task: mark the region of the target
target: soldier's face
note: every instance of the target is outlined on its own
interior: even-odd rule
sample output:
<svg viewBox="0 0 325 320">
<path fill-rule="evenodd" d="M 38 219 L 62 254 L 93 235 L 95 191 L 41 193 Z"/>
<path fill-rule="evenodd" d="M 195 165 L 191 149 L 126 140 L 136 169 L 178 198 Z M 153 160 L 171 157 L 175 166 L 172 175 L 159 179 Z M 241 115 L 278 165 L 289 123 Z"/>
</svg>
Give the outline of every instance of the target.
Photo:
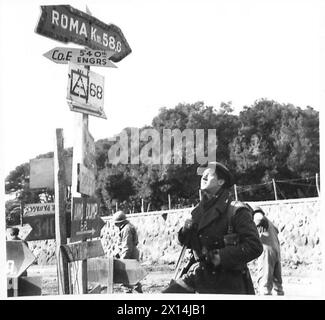
<svg viewBox="0 0 325 320">
<path fill-rule="evenodd" d="M 201 190 L 204 190 L 209 192 L 210 193 L 215 194 L 221 187 L 224 183 L 224 180 L 222 179 L 218 179 L 218 177 L 214 170 L 215 169 L 208 168 L 203 172 L 201 180 Z"/>
<path fill-rule="evenodd" d="M 256 225 L 259 225 L 264 216 L 263 215 L 261 212 L 256 212 L 254 215 L 254 221 Z"/>
</svg>

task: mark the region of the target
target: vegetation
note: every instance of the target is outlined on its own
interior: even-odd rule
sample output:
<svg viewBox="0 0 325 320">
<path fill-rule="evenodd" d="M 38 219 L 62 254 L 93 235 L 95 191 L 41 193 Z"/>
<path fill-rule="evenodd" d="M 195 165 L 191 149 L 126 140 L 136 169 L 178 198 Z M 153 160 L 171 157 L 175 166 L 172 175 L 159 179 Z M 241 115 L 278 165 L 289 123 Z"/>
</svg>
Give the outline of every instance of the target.
<svg viewBox="0 0 325 320">
<path fill-rule="evenodd" d="M 236 177 L 238 199 L 245 201 L 274 199 L 272 179 L 276 181 L 278 198 L 294 198 L 316 196 L 315 176 L 319 171 L 319 112 L 308 106 L 304 109 L 288 104 L 280 104 L 272 100 L 260 99 L 251 106 L 245 106 L 238 115 L 234 115 L 231 103 L 222 103 L 218 109 L 211 106 L 205 106 L 203 102 L 191 104 L 180 104 L 173 108 L 162 108 L 152 121 L 152 125 L 140 128 L 140 132 L 145 129 L 152 128 L 160 132 L 164 129 L 215 129 L 218 140 L 216 150 L 217 160 L 227 165 Z M 132 212 L 139 212 L 142 208 L 142 204 L 150 205 L 150 211 L 168 207 L 168 195 L 170 195 L 173 206 L 189 206 L 198 202 L 199 176 L 195 175 L 198 164 L 186 164 L 184 155 L 182 164 L 129 164 L 120 164 L 114 165 L 108 161 L 108 152 L 114 143 L 109 139 L 100 139 L 96 143 L 97 183 L 96 195 L 101 200 L 101 213 L 106 216 L 116 209 L 116 205 Z M 15 220 L 13 212 L 17 212 L 17 200 L 29 203 L 51 200 L 53 196 L 53 191 L 45 190 L 32 191 L 28 186 L 29 164 L 25 163 L 17 167 L 6 179 L 6 193 L 16 192 L 17 198 L 6 205 L 7 222 Z M 122 131 L 127 133 L 130 145 L 132 137 L 131 133 L 133 128 L 127 128 Z M 140 149 L 146 143 L 140 140 Z M 195 148 L 203 147 L 195 144 Z M 52 156 L 49 152 L 46 156 Z"/>
</svg>

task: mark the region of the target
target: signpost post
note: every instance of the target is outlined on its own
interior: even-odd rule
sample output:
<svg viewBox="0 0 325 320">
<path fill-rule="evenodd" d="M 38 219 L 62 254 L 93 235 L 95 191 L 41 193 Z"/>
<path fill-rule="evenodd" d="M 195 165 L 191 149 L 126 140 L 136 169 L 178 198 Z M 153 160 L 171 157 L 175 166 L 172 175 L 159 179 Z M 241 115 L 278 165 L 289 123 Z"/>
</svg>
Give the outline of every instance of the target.
<svg viewBox="0 0 325 320">
<path fill-rule="evenodd" d="M 70 243 L 67 245 L 67 226 L 66 222 L 64 188 L 69 178 L 64 179 L 64 173 L 70 167 L 63 162 L 63 144 L 62 129 L 57 129 L 56 136 L 56 145 L 54 159 L 55 213 L 55 236 L 57 244 L 58 278 L 60 293 L 87 293 L 87 258 L 104 255 L 100 240 L 95 242 L 85 240 L 100 236 L 100 230 L 104 224 L 103 220 L 99 217 L 97 201 L 91 198 L 94 194 L 95 190 L 96 168 L 94 140 L 88 130 L 88 115 L 107 119 L 104 109 L 104 77 L 90 70 L 90 66 L 116 67 L 111 61 L 118 62 L 131 53 L 131 49 L 119 27 L 112 24 L 106 24 L 93 17 L 87 7 L 86 13 L 67 5 L 52 5 L 48 6 L 41 6 L 41 14 L 35 32 L 41 35 L 66 43 L 70 42 L 85 46 L 84 49 L 56 47 L 43 55 L 56 63 L 65 64 L 69 63 L 67 99 L 71 111 L 78 112 L 75 115 L 76 123 L 71 175 L 71 188 L 72 206 Z M 73 281 L 73 286 L 69 289 L 68 268 L 68 262 L 76 263 L 81 262 L 76 275 L 81 281 Z M 52 186 L 51 174 L 48 174 L 48 182 L 34 180 L 37 187 Z M 34 218 L 29 218 L 31 223 L 35 225 Z"/>
</svg>

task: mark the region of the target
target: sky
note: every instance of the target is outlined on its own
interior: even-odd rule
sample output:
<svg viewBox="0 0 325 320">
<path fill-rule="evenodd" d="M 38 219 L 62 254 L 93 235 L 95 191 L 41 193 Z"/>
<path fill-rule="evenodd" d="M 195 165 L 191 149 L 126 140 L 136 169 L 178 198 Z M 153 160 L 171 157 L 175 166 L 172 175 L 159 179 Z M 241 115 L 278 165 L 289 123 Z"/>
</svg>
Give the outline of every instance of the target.
<svg viewBox="0 0 325 320">
<path fill-rule="evenodd" d="M 246 105 L 252 105 L 255 100 L 262 98 L 273 99 L 281 103 L 292 103 L 303 108 L 308 105 L 320 110 L 320 5 L 318 1 L 248 1 L 170 0 L 159 1 L 135 0 L 97 0 L 90 3 L 79 1 L 70 1 L 66 3 L 82 11 L 88 6 L 93 16 L 107 24 L 113 23 L 121 29 L 133 52 L 116 64 L 118 68 L 91 67 L 91 70 L 105 76 L 104 105 L 107 120 L 90 116 L 89 129 L 96 140 L 112 136 L 128 126 L 139 127 L 150 123 L 161 107 L 173 108 L 179 103 L 192 103 L 199 101 L 217 107 L 223 102 L 231 101 L 237 113 Z M 49 151 L 53 151 L 55 128 L 63 128 L 66 147 L 73 146 L 75 114 L 66 103 L 66 94 L 68 82 L 68 65 L 57 64 L 44 57 L 44 53 L 56 47 L 81 48 L 73 43 L 65 44 L 34 33 L 41 12 L 40 5 L 62 4 L 62 1 L 36 1 L 0 0 L 0 56 L 1 60 L 0 95 L 3 170 L 6 175 L 18 165 Z"/>
</svg>

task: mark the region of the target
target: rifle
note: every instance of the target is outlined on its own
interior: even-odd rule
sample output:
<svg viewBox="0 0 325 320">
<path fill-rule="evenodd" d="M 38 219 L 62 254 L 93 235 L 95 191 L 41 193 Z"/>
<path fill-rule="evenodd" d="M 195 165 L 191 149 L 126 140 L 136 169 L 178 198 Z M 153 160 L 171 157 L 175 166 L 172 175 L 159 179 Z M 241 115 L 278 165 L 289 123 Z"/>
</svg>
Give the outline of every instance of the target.
<svg viewBox="0 0 325 320">
<path fill-rule="evenodd" d="M 186 265 L 182 268 L 181 269 L 181 264 L 184 258 L 186 251 L 187 248 L 184 244 L 183 246 L 177 262 L 176 265 L 173 278 L 172 277 L 171 283 L 173 282 L 179 278 L 188 271 L 191 266 L 195 261 L 193 254 L 190 259 Z"/>
<path fill-rule="evenodd" d="M 186 251 L 186 247 L 184 244 L 183 246 L 179 256 L 178 260 L 176 264 L 173 278 L 175 281 L 178 277 L 178 276 L 180 269 L 181 262 L 182 262 Z"/>
</svg>

